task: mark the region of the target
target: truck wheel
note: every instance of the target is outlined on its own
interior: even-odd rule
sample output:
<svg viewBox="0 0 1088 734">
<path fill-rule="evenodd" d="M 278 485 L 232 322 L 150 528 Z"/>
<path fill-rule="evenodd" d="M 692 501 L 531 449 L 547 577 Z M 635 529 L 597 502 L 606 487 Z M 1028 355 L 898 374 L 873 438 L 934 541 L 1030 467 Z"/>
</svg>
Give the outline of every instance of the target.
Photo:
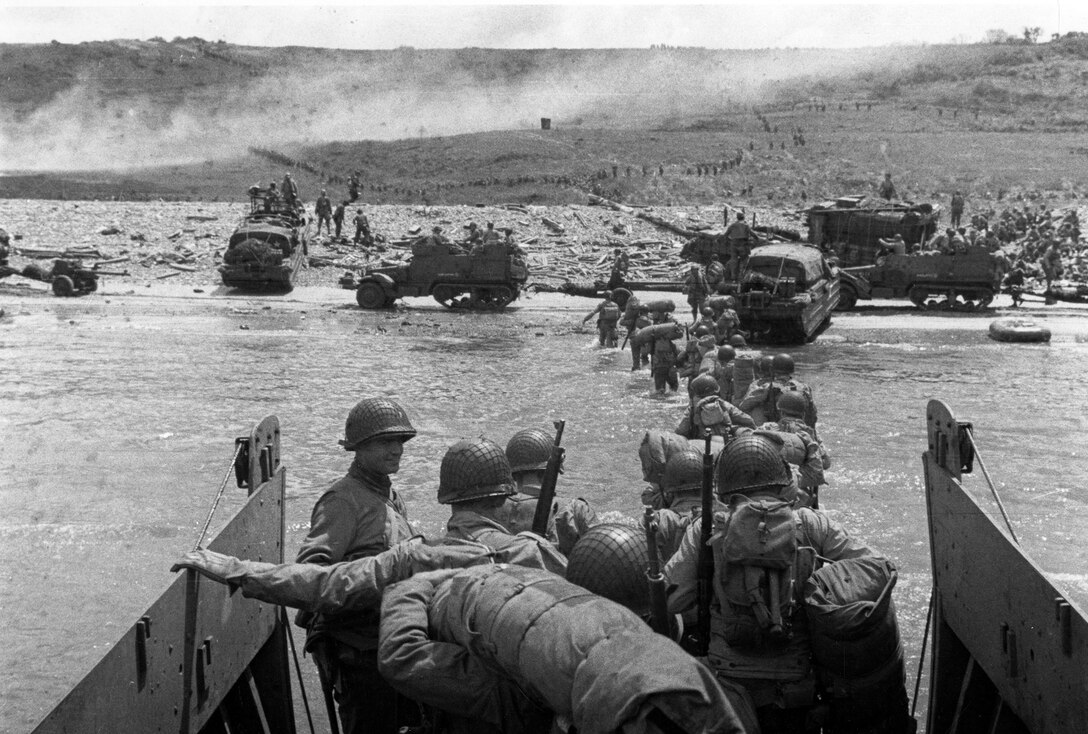
<svg viewBox="0 0 1088 734">
<path fill-rule="evenodd" d="M 52 283 L 52 291 L 56 296 L 65 297 L 69 297 L 74 295 L 74 284 L 71 278 L 64 275 L 55 277 Z"/>
<path fill-rule="evenodd" d="M 382 308 L 386 302 L 386 296 L 384 291 L 380 285 L 372 281 L 368 281 L 361 284 L 357 290 L 356 299 L 359 306 L 365 309 L 375 309 Z"/>
<path fill-rule="evenodd" d="M 835 310 L 842 311 L 848 311 L 853 309 L 856 305 L 858 299 L 856 291 L 851 287 L 843 287 L 840 289 L 839 300 Z"/>
</svg>

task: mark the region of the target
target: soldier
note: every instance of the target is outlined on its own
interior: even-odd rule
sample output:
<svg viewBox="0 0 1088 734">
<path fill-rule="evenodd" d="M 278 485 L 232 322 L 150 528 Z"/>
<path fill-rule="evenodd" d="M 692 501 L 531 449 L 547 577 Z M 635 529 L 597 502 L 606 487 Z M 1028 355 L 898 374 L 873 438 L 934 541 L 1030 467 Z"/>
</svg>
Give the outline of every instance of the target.
<svg viewBox="0 0 1088 734">
<path fill-rule="evenodd" d="M 878 194 L 881 198 L 890 200 L 896 198 L 896 190 L 891 178 L 891 173 L 886 172 L 878 190 Z"/>
<path fill-rule="evenodd" d="M 724 234 L 729 254 L 729 261 L 725 266 L 725 279 L 732 281 L 738 280 L 751 248 L 752 231 L 746 221 L 744 212 L 738 212 L 735 220 L 726 230 Z"/>
<path fill-rule="evenodd" d="M 715 488 L 719 499 L 729 507 L 715 514 L 712 545 L 714 560 L 708 661 L 720 679 L 744 686 L 755 705 L 761 731 L 765 734 L 789 734 L 820 731 L 810 715 L 816 703 L 814 674 L 811 666 L 812 646 L 802 602 L 802 590 L 815 569 L 813 554 L 832 561 L 871 556 L 873 551 L 849 536 L 838 524 L 810 508 L 790 509 L 795 488 L 791 472 L 772 441 L 759 435 L 740 436 L 722 450 L 715 467 Z M 670 585 L 669 612 L 690 615 L 696 607 L 700 526 L 692 522 L 664 572 Z M 754 545 L 763 551 L 768 565 L 773 561 L 782 571 L 747 564 L 733 559 L 751 557 L 741 549 Z M 760 543 L 760 539 L 777 538 L 781 541 Z"/>
<path fill-rule="evenodd" d="M 391 485 L 390 476 L 399 472 L 404 444 L 417 434 L 402 406 L 386 398 L 366 398 L 357 403 L 346 418 L 345 437 L 339 443 L 355 455 L 347 475 L 336 482 L 319 498 L 312 511 L 310 530 L 296 557 L 296 562 L 329 565 L 379 554 L 414 535 L 403 503 Z M 349 615 L 301 614 L 295 621 L 308 629 L 305 649 L 313 654 L 323 687 L 334 690 L 343 731 L 347 734 L 364 731 L 397 732 L 400 725 L 397 695 L 378 674 L 376 653 L 379 622 L 376 608 L 366 612 Z"/>
<path fill-rule="evenodd" d="M 534 428 L 520 430 L 511 437 L 505 450 L 518 491 L 510 500 L 513 505 L 509 526 L 512 533 L 531 530 L 546 469 L 555 439 L 543 430 Z M 568 555 L 577 541 L 591 527 L 598 523 L 596 513 L 583 498 L 574 498 L 560 511 L 558 501 L 554 501 L 550 515 L 546 535 L 564 555 Z M 561 463 L 558 472 L 564 471 Z"/>
<path fill-rule="evenodd" d="M 770 361 L 770 374 L 754 381 L 751 385 L 738 407 L 753 417 L 757 424 L 778 420 L 777 407 L 778 396 L 789 391 L 797 392 L 805 399 L 806 407 L 804 413 L 804 421 L 812 430 L 813 437 L 818 438 L 816 432 L 817 412 L 811 387 L 793 377 L 794 359 L 788 354 L 776 354 Z"/>
<path fill-rule="evenodd" d="M 634 343 L 633 335 L 639 330 L 653 324 L 646 306 L 638 305 L 634 320 L 630 322 L 627 338 L 632 354 L 632 366 L 631 371 L 637 371 L 649 363 L 652 345 L 638 345 Z"/>
<path fill-rule="evenodd" d="M 710 374 L 719 385 L 719 394 L 722 399 L 728 402 L 732 402 L 733 394 L 733 365 L 736 355 L 736 349 L 729 345 L 722 345 L 717 350 L 715 366 Z"/>
<path fill-rule="evenodd" d="M 347 201 L 341 201 L 334 210 L 332 216 L 332 220 L 335 226 L 335 238 L 339 239 L 341 235 L 342 227 L 345 216 Z"/>
<path fill-rule="evenodd" d="M 486 230 L 483 232 L 481 240 L 483 244 L 496 244 L 501 242 L 501 237 L 494 227 L 494 223 L 489 221 L 486 225 Z"/>
<path fill-rule="evenodd" d="M 750 416 L 720 397 L 720 386 L 711 375 L 700 375 L 691 382 L 691 394 L 688 408 L 675 432 L 689 439 L 703 438 L 707 429 L 714 435 L 721 436 L 727 441 L 738 434 L 738 430 L 743 428 L 754 429 L 756 424 Z"/>
<path fill-rule="evenodd" d="M 465 241 L 469 245 L 475 245 L 482 242 L 482 234 L 479 230 L 477 225 L 475 222 L 471 222 L 466 226 L 468 230 Z"/>
<path fill-rule="evenodd" d="M 596 315 L 598 316 L 597 326 L 599 337 L 599 346 L 616 347 L 618 342 L 617 325 L 621 315 L 620 307 L 613 299 L 613 292 L 607 289 L 604 293 L 604 300 L 590 313 L 583 318 L 583 324 Z"/>
<path fill-rule="evenodd" d="M 817 440 L 814 430 L 805 423 L 804 416 L 807 404 L 802 392 L 786 391 L 779 396 L 777 404 L 779 419 L 775 422 L 767 422 L 760 426 L 760 430 L 766 430 L 796 435 L 802 437 L 805 447 L 805 458 L 797 463 L 799 472 L 798 483 L 801 504 L 805 506 L 817 507 L 819 487 L 827 483 L 823 472 L 831 467 L 831 458 L 826 448 Z"/>
<path fill-rule="evenodd" d="M 713 253 L 706 270 L 706 279 L 708 286 L 709 292 L 718 292 L 719 288 L 725 281 L 725 277 L 726 273 L 725 268 L 721 261 L 721 256 L 717 253 Z"/>
<path fill-rule="evenodd" d="M 656 512 L 658 527 L 656 540 L 662 562 L 667 563 L 679 548 L 683 537 L 690 525 L 701 516 L 704 460 L 703 454 L 692 447 L 670 454 L 665 465 L 662 487 L 663 507 Z M 724 506 L 717 504 L 716 511 L 724 510 Z"/>
<path fill-rule="evenodd" d="M 655 338 L 651 346 L 651 372 L 653 376 L 656 393 L 664 394 L 666 385 L 673 391 L 678 390 L 678 377 L 676 364 L 678 356 L 678 351 L 673 339 L 666 335 L 662 335 Z M 678 325 L 675 332 L 679 335 L 680 329 Z"/>
<path fill-rule="evenodd" d="M 620 248 L 615 248 L 614 253 L 614 258 L 608 283 L 608 289 L 616 289 L 625 283 L 629 267 L 630 260 L 628 254 Z"/>
<path fill-rule="evenodd" d="M 732 296 L 725 296 L 725 306 L 722 311 L 715 324 L 715 330 L 720 344 L 728 343 L 734 335 L 740 335 L 740 319 L 735 309 L 736 299 Z"/>
<path fill-rule="evenodd" d="M 359 172 L 355 171 L 348 177 L 348 190 L 350 203 L 353 203 L 359 198 L 360 188 Z"/>
<path fill-rule="evenodd" d="M 315 215 L 317 219 L 317 234 L 320 234 L 320 229 L 323 221 L 326 227 L 326 234 L 331 234 L 331 221 L 332 209 L 331 202 L 327 195 L 326 190 L 322 189 L 320 195 L 316 201 L 315 206 Z M 337 233 L 339 236 L 339 227 Z"/>
<path fill-rule="evenodd" d="M 512 522 L 518 504 L 510 501 L 518 489 L 512 475 L 510 462 L 502 448 L 488 439 L 461 440 L 449 448 L 441 462 L 438 503 L 451 505 L 451 516 L 447 524 L 447 537 L 480 543 L 494 550 L 500 550 L 521 546 L 537 546 L 548 570 L 563 576 L 566 569 L 566 559 L 546 540 L 529 532 L 513 533 Z"/>
<path fill-rule="evenodd" d="M 359 208 L 355 217 L 354 216 L 355 233 L 353 241 L 356 245 L 361 244 L 365 247 L 373 244 L 373 240 L 369 226 L 369 221 L 362 208 Z"/>
<path fill-rule="evenodd" d="M 289 172 L 286 172 L 281 187 L 281 193 L 286 204 L 291 208 L 297 208 L 299 205 L 299 194 L 297 185 Z"/>
<path fill-rule="evenodd" d="M 959 228 L 965 205 L 965 199 L 961 192 L 956 190 L 951 198 L 950 217 L 951 215 L 951 226 L 955 228 Z"/>
<path fill-rule="evenodd" d="M 691 263 L 688 273 L 685 278 L 683 288 L 687 296 L 687 301 L 692 310 L 693 324 L 698 320 L 700 309 L 709 292 L 707 281 L 698 263 Z"/>
</svg>

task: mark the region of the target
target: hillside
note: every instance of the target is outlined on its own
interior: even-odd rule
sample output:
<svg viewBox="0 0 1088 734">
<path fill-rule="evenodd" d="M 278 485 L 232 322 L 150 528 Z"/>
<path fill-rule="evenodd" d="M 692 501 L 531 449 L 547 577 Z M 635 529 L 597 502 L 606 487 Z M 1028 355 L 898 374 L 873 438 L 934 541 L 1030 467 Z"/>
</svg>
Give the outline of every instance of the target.
<svg viewBox="0 0 1088 734">
<path fill-rule="evenodd" d="M 979 199 L 1039 191 L 1062 197 L 1079 196 L 1088 167 L 1083 132 L 1088 126 L 1088 39 L 1075 35 L 1034 45 L 968 45 L 850 50 L 721 51 L 686 49 L 498 51 L 489 49 L 364 51 L 244 47 L 192 39 L 0 46 L 0 150 L 9 175 L 0 177 L 0 197 L 237 200 L 245 187 L 295 169 L 305 198 L 312 199 L 323 185 L 339 198 L 348 172 L 359 169 L 364 179 L 363 200 L 376 203 L 582 202 L 587 190 L 632 203 L 706 203 L 729 199 L 795 206 L 845 190 L 865 190 L 889 170 L 904 196 L 929 199 L 960 187 Z M 543 117 L 551 118 L 552 130 L 540 130 Z"/>
</svg>

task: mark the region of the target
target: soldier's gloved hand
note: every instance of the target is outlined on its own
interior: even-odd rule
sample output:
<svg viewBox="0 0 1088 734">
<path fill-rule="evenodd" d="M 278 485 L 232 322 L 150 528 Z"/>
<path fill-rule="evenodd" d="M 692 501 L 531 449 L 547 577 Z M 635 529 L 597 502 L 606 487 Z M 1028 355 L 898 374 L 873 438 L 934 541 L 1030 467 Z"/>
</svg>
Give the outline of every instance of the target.
<svg viewBox="0 0 1088 734">
<path fill-rule="evenodd" d="M 172 572 L 191 569 L 216 582 L 236 587 L 240 585 L 245 572 L 241 561 L 234 557 L 206 550 L 197 550 L 186 553 L 181 560 L 171 567 Z"/>
</svg>

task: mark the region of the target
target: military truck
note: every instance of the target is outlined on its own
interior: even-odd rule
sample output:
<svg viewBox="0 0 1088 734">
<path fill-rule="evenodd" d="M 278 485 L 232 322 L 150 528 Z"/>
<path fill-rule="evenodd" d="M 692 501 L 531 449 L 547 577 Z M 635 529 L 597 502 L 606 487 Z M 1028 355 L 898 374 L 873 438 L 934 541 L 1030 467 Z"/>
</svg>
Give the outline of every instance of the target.
<svg viewBox="0 0 1088 734">
<path fill-rule="evenodd" d="M 496 243 L 477 245 L 469 253 L 458 245 L 434 244 L 421 239 L 412 245 L 412 258 L 408 264 L 368 268 L 363 273 L 356 291 L 356 299 L 360 307 L 370 309 L 390 307 L 401 296 L 430 296 L 445 307 L 478 310 L 501 310 L 518 297 L 528 278 L 529 273 L 523 251 L 515 245 Z"/>
<path fill-rule="evenodd" d="M 917 204 L 903 201 L 889 201 L 861 196 L 844 196 L 834 200 L 823 202 L 805 210 L 809 242 L 836 256 L 841 267 L 852 267 L 873 264 L 882 250 L 881 239 L 890 239 L 901 234 L 908 248 L 928 240 L 936 231 L 941 210 L 939 206 L 926 203 Z"/>
<path fill-rule="evenodd" d="M 799 343 L 811 341 L 830 324 L 831 314 L 838 303 L 840 291 L 839 269 L 828 262 L 816 247 L 801 244 L 780 243 L 761 246 L 752 250 L 738 282 L 725 284 L 721 291 L 734 294 L 742 328 L 751 332 L 751 340 L 756 342 Z"/>
<path fill-rule="evenodd" d="M 223 259 L 224 263 L 218 268 L 224 284 L 229 287 L 249 291 L 291 291 L 296 274 L 306 257 L 310 235 L 310 223 L 300 207 L 288 204 L 268 190 L 252 186 L 249 191 L 250 208 L 231 234 Z"/>
<path fill-rule="evenodd" d="M 930 253 L 908 255 L 896 254 L 881 255 L 873 266 L 843 268 L 839 310 L 847 310 L 854 307 L 858 300 L 908 298 L 916 307 L 930 309 L 975 310 L 989 306 L 998 292 L 1005 269 L 1003 261 L 982 247 L 968 247 L 964 253 L 946 255 Z"/>
</svg>

